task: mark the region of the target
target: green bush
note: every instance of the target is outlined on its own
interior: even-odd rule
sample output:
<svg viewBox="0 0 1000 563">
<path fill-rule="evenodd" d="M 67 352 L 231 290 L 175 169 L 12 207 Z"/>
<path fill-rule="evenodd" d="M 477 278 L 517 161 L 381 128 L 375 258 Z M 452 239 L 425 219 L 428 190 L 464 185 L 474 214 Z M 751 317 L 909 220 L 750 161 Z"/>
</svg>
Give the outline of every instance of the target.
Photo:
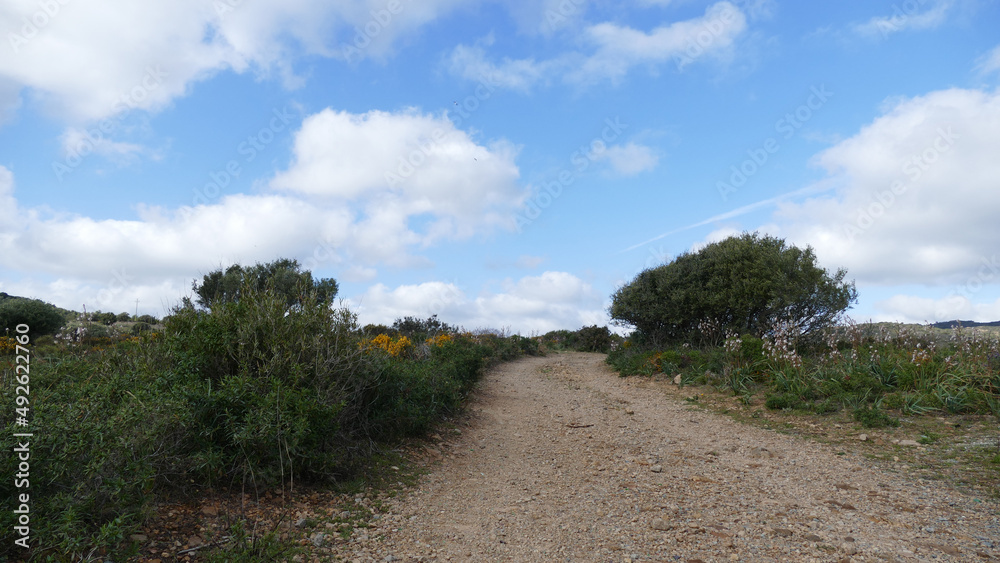
<svg viewBox="0 0 1000 563">
<path fill-rule="evenodd" d="M 600 326 L 595 325 L 579 329 L 576 334 L 576 341 L 575 348 L 580 351 L 591 352 L 599 352 L 606 353 L 610 351 L 612 340 L 612 335 L 609 329 L 605 326 Z"/>
<path fill-rule="evenodd" d="M 532 340 L 492 334 L 458 336 L 430 348 L 426 357 L 392 357 L 383 350 L 364 345 L 366 337 L 350 312 L 333 308 L 313 294 L 289 305 L 285 293 L 248 285 L 239 291 L 241 299 L 217 302 L 211 311 L 199 310 L 189 303 L 172 311 L 162 332 L 143 331 L 134 339 L 103 338 L 99 346 L 68 345 L 51 358 L 36 357 L 32 362 L 33 415 L 45 425 L 31 443 L 32 544 L 65 559 L 80 559 L 94 547 L 114 550 L 142 523 L 154 501 L 167 495 L 191 493 L 192 482 L 202 486 L 244 486 L 250 491 L 270 488 L 289 481 L 323 482 L 348 477 L 381 444 L 425 431 L 445 414 L 454 413 L 489 364 L 538 348 Z M 12 452 L 16 427 L 11 414 L 3 414 L 0 447 Z M 13 368 L 1 367 L 4 401 L 12 403 Z M 16 474 L 16 456 L 0 456 L 0 472 Z M 14 498 L 13 480 L 2 480 L 0 496 Z M 9 530 L 14 524 L 12 511 L 0 512 L 0 524 Z M 7 541 L 0 555 L 24 556 Z"/>
<path fill-rule="evenodd" d="M 611 317 L 617 321 L 633 326 L 656 343 L 679 342 L 705 333 L 705 325 L 715 327 L 711 336 L 718 343 L 724 333 L 749 334 L 760 337 L 770 333 L 779 322 L 794 322 L 805 335 L 828 326 L 858 298 L 854 284 L 843 281 L 847 272 L 842 269 L 832 274 L 817 266 L 812 248 L 802 250 L 773 237 L 746 233 L 704 247 L 696 253 L 684 253 L 668 264 L 643 271 L 612 295 Z"/>
<path fill-rule="evenodd" d="M 802 401 L 798 395 L 791 393 L 783 393 L 770 395 L 766 398 L 765 407 L 771 410 L 779 410 L 799 408 L 802 405 Z"/>
<path fill-rule="evenodd" d="M 44 335 L 56 334 L 64 323 L 64 316 L 55 306 L 36 299 L 18 298 L 11 298 L 0 301 L 0 331 L 10 336 L 18 335 L 17 326 L 24 323 L 29 326 L 28 335 L 32 340 Z"/>
<path fill-rule="evenodd" d="M 866 428 L 897 427 L 900 425 L 899 420 L 890 416 L 876 406 L 865 406 L 854 409 L 853 413 L 854 419 Z"/>
</svg>

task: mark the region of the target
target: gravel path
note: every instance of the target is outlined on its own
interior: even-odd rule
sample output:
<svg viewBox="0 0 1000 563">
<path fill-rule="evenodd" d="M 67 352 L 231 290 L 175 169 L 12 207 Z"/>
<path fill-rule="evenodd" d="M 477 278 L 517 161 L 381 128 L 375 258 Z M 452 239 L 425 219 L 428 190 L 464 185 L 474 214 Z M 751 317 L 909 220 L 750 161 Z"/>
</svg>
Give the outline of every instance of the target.
<svg viewBox="0 0 1000 563">
<path fill-rule="evenodd" d="M 882 471 L 877 464 L 854 455 L 838 456 L 829 446 L 740 424 L 664 397 L 657 387 L 668 383 L 617 377 L 598 354 L 570 353 L 518 360 L 491 371 L 470 406 L 469 425 L 427 452 L 440 461 L 414 490 L 390 502 L 387 512 L 338 551 L 349 561 L 625 561 L 987 561 L 1000 555 L 1000 520 L 997 503 Z"/>
</svg>

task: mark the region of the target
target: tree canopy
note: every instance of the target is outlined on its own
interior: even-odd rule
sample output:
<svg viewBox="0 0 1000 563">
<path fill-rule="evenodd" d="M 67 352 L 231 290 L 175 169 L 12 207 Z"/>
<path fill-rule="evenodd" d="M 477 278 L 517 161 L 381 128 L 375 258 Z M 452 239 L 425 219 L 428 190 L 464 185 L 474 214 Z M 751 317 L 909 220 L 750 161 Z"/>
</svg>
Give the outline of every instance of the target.
<svg viewBox="0 0 1000 563">
<path fill-rule="evenodd" d="M 14 335 L 18 324 L 26 324 L 29 328 L 28 335 L 33 339 L 41 335 L 55 334 L 64 325 L 65 316 L 61 310 L 55 306 L 40 300 L 10 296 L 0 293 L 0 336 L 5 334 Z"/>
<path fill-rule="evenodd" d="M 832 274 L 817 265 L 812 247 L 802 249 L 788 245 L 782 239 L 750 233 L 709 244 L 695 253 L 683 253 L 670 263 L 643 271 L 632 281 L 615 292 L 610 310 L 611 317 L 620 323 L 633 325 L 648 337 L 657 341 L 690 338 L 703 321 L 711 321 L 719 330 L 758 336 L 766 335 L 780 322 L 794 323 L 804 335 L 830 324 L 857 300 L 857 293 L 853 282 L 845 283 L 846 270 L 842 268 Z"/>
<path fill-rule="evenodd" d="M 297 260 L 291 259 L 279 259 L 272 262 L 246 267 L 236 264 L 224 270 L 220 268 L 203 276 L 201 283 L 196 280 L 193 284 L 193 289 L 197 295 L 196 301 L 198 305 L 208 308 L 220 303 L 234 302 L 239 300 L 242 292 L 249 287 L 259 291 L 270 289 L 284 296 L 289 307 L 301 305 L 306 298 L 312 298 L 324 302 L 332 302 L 338 291 L 338 283 L 332 278 L 313 279 L 311 271 L 303 271 Z"/>
</svg>

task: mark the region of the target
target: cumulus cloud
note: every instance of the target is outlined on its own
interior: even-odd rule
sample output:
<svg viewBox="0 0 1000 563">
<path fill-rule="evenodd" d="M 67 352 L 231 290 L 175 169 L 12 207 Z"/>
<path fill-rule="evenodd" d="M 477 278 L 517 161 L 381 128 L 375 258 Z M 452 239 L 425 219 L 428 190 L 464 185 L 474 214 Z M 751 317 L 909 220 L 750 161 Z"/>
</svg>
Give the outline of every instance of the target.
<svg viewBox="0 0 1000 563">
<path fill-rule="evenodd" d="M 996 241 L 1000 239 L 1000 192 L 996 188 L 996 178 L 1000 176 L 1000 135 L 1000 93 L 965 89 L 949 89 L 899 101 L 857 134 L 818 154 L 814 161 L 829 172 L 826 182 L 837 187 L 832 192 L 797 203 L 780 203 L 774 219 L 781 234 L 795 243 L 812 244 L 823 263 L 842 265 L 862 284 L 915 284 L 943 286 L 963 282 L 996 252 Z"/>
<path fill-rule="evenodd" d="M 514 332 L 528 334 L 560 329 L 575 329 L 585 325 L 606 324 L 608 319 L 603 307 L 603 298 L 589 284 L 569 273 L 548 271 L 539 276 L 528 276 L 516 281 L 506 280 L 502 291 L 471 297 L 455 283 L 435 281 L 414 285 L 403 285 L 391 290 L 383 284 L 374 285 L 360 297 L 353 299 L 363 323 L 391 324 L 394 319 L 405 316 L 427 317 L 435 313 L 444 321 L 470 328 L 508 328 Z"/>
<path fill-rule="evenodd" d="M 292 164 L 270 179 L 271 192 L 228 195 L 213 203 L 170 209 L 137 205 L 137 219 L 109 220 L 68 214 L 56 215 L 40 209 L 20 209 L 14 196 L 14 178 L 9 170 L 0 166 L 0 269 L 43 273 L 80 292 L 97 291 L 115 276 L 128 278 L 128 285 L 137 291 L 166 279 L 188 279 L 234 262 L 251 263 L 283 256 L 298 257 L 307 269 L 334 268 L 353 281 L 371 280 L 379 266 L 420 267 L 431 263 L 418 252 L 439 242 L 513 227 L 513 213 L 522 206 L 527 191 L 518 185 L 519 172 L 514 160 L 516 149 L 501 140 L 482 146 L 445 118 L 415 112 L 352 114 L 327 110 L 306 118 L 295 137 Z"/>
<path fill-rule="evenodd" d="M 508 142 L 496 141 L 486 145 L 479 144 L 445 117 L 422 114 L 412 110 L 395 113 L 373 111 L 363 114 L 353 114 L 327 109 L 306 119 L 296 135 L 293 150 L 294 160 L 288 169 L 277 174 L 269 184 L 276 191 L 336 201 L 348 201 L 360 208 L 364 218 L 357 226 L 356 234 L 362 243 L 364 254 L 387 260 L 404 255 L 402 247 L 414 244 L 426 245 L 443 238 L 460 238 L 494 228 L 513 228 L 512 214 L 523 202 L 527 192 L 518 185 L 519 171 L 514 161 L 518 150 Z M 422 233 L 411 231 L 410 221 L 418 217 L 428 220 Z"/>
<path fill-rule="evenodd" d="M 123 108 L 157 111 L 188 90 L 191 83 L 223 70 L 242 72 L 253 70 L 262 76 L 277 75 L 291 87 L 300 82 L 294 70 L 294 61 L 303 54 L 358 60 L 367 57 L 384 57 L 392 52 L 399 38 L 409 35 L 460 4 L 462 0 L 436 0 L 400 3 L 400 9 L 390 13 L 385 1 L 327 2 L 316 0 L 294 0 L 283 2 L 257 2 L 182 0 L 152 0 L 140 3 L 117 0 L 95 0 L 86 3 L 50 2 L 50 11 L 34 0 L 11 0 L 0 5 L 0 21 L 15 22 L 6 37 L 8 51 L 0 60 L 0 77 L 23 87 L 52 112 L 71 120 L 97 120 L 117 113 Z"/>
</svg>

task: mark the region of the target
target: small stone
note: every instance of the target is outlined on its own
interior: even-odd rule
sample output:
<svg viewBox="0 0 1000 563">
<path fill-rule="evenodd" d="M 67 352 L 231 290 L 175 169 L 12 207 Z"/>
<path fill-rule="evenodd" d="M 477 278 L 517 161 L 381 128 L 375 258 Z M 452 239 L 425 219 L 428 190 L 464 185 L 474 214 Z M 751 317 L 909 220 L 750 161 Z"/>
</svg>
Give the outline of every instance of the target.
<svg viewBox="0 0 1000 563">
<path fill-rule="evenodd" d="M 851 485 L 843 483 L 839 483 L 834 485 L 836 489 L 847 490 L 857 490 L 857 488 Z"/>
<path fill-rule="evenodd" d="M 132 534 L 130 537 L 131 540 L 137 542 L 145 542 L 149 539 L 146 535 L 142 534 Z"/>
<path fill-rule="evenodd" d="M 898 444 L 898 445 L 903 446 L 920 446 L 920 445 L 917 441 L 908 439 L 906 440 L 901 440 Z"/>
<path fill-rule="evenodd" d="M 957 547 L 950 545 L 943 544 L 927 543 L 925 546 L 933 548 L 941 551 L 947 554 L 952 555 L 959 555 L 962 553 Z"/>
<path fill-rule="evenodd" d="M 814 534 L 808 534 L 803 537 L 804 540 L 812 542 L 818 542 L 822 541 L 822 538 Z"/>
<path fill-rule="evenodd" d="M 841 548 L 844 553 L 848 555 L 854 555 L 857 551 L 857 549 L 853 543 L 844 543 Z"/>
<path fill-rule="evenodd" d="M 792 531 L 787 529 L 781 528 L 773 528 L 773 532 L 777 535 L 783 537 L 790 537 L 793 533 Z"/>
<path fill-rule="evenodd" d="M 629 415 L 632 415 L 636 412 L 631 408 L 627 407 L 626 409 L 625 407 L 625 413 Z"/>
<path fill-rule="evenodd" d="M 682 374 L 676 374 L 673 379 L 673 383 L 676 385 L 680 385 L 682 376 L 680 375 Z"/>
<path fill-rule="evenodd" d="M 307 519 L 303 518 L 299 518 L 295 523 L 295 527 L 297 528 L 301 528 L 305 527 L 307 523 Z"/>
<path fill-rule="evenodd" d="M 651 472 L 656 473 L 660 473 L 664 470 L 663 469 L 662 465 L 658 464 L 651 466 Z"/>
<path fill-rule="evenodd" d="M 310 536 L 310 540 L 314 546 L 320 547 L 325 543 L 326 533 L 316 532 Z"/>
<path fill-rule="evenodd" d="M 869 437 L 868 436 L 867 434 L 861 434 L 858 436 L 858 440 L 863 441 L 867 441 Z"/>
<path fill-rule="evenodd" d="M 670 524 L 665 520 L 661 518 L 654 518 L 651 523 L 651 528 L 655 530 L 663 531 L 667 531 L 671 530 L 675 527 Z"/>
</svg>

